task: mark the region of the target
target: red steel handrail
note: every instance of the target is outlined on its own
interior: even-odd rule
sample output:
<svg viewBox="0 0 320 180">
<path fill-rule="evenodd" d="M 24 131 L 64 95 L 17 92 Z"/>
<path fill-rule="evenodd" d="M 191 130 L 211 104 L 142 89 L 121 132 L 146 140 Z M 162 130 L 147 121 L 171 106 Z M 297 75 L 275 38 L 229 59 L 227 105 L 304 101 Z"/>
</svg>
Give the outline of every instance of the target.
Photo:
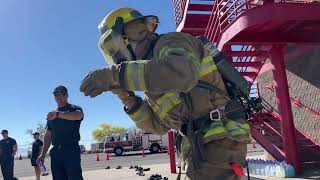
<svg viewBox="0 0 320 180">
<path fill-rule="evenodd" d="M 320 117 L 320 112 L 318 112 L 315 110 L 300 102 L 300 100 L 296 98 L 291 98 L 290 96 L 290 101 L 291 99 L 292 103 L 301 108 L 305 108 L 307 110 L 311 113 L 315 115 Z M 275 87 L 274 89 L 273 85 L 269 85 L 265 87 L 271 91 L 275 92 Z"/>
</svg>

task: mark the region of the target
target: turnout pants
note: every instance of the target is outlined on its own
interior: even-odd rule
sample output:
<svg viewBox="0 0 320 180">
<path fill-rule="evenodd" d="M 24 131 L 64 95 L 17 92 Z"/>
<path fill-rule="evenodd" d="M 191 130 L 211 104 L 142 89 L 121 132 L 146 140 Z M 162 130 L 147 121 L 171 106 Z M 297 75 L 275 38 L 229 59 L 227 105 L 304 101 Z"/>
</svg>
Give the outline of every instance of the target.
<svg viewBox="0 0 320 180">
<path fill-rule="evenodd" d="M 225 138 L 224 139 L 211 141 L 204 145 L 204 149 L 205 161 L 201 163 L 200 169 L 194 170 L 192 161 L 189 161 L 187 171 L 186 173 L 187 175 L 185 179 L 188 180 L 240 180 L 242 177 L 237 176 L 231 168 L 229 163 L 236 163 L 244 168 L 245 166 L 247 150 L 247 146 L 246 143 L 242 142 L 235 141 Z"/>
<path fill-rule="evenodd" d="M 51 165 L 53 180 L 83 180 L 82 174 L 81 163 L 80 147 L 78 145 L 72 146 L 63 146 L 59 145 L 53 147 L 50 152 L 51 160 Z"/>
<path fill-rule="evenodd" d="M 5 157 L 0 161 L 1 169 L 4 180 L 13 180 L 14 176 L 14 158 L 12 157 Z"/>
</svg>

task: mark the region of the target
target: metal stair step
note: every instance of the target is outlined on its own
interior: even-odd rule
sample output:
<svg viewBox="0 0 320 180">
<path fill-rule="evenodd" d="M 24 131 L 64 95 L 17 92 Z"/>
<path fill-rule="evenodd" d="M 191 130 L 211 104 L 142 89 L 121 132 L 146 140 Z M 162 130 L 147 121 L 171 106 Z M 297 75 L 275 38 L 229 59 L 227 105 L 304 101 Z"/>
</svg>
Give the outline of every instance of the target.
<svg viewBox="0 0 320 180">
<path fill-rule="evenodd" d="M 188 14 L 186 15 L 186 19 L 184 25 L 184 26 L 182 30 L 183 32 L 183 29 L 187 28 L 206 28 L 207 26 L 208 20 L 209 22 L 210 15 L 208 14 Z"/>
<path fill-rule="evenodd" d="M 236 67 L 251 67 L 258 68 L 262 66 L 264 64 L 261 62 L 232 62 L 232 65 Z"/>
<path fill-rule="evenodd" d="M 205 28 L 183 28 L 182 32 L 192 34 L 193 36 L 197 36 L 202 35 L 205 33 Z"/>
<path fill-rule="evenodd" d="M 243 57 L 267 57 L 269 56 L 269 52 L 267 51 L 227 51 L 224 53 L 228 56 Z"/>
<path fill-rule="evenodd" d="M 189 4 L 188 9 L 188 11 L 212 11 L 213 7 L 213 5 L 201 4 Z"/>
<path fill-rule="evenodd" d="M 239 72 L 244 76 L 246 76 L 251 78 L 255 78 L 258 74 L 257 72 L 252 72 L 248 71 L 250 72 Z"/>
</svg>

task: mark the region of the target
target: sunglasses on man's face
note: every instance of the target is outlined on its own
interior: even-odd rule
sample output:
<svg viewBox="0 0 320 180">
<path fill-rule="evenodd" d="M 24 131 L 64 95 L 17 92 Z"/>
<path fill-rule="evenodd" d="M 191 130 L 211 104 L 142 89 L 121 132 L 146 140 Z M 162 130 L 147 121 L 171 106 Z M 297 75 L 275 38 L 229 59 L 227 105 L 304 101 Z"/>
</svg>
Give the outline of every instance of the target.
<svg viewBox="0 0 320 180">
<path fill-rule="evenodd" d="M 53 93 L 55 97 L 60 96 L 66 96 L 66 93 Z"/>
</svg>

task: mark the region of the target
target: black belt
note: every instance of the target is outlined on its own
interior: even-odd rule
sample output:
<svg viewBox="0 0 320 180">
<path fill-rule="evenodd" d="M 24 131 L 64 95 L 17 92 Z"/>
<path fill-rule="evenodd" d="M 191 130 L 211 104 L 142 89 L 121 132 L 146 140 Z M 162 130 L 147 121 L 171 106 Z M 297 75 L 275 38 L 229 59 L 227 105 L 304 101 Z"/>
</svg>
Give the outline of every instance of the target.
<svg viewBox="0 0 320 180">
<path fill-rule="evenodd" d="M 193 125 L 194 127 L 194 131 L 198 130 L 202 126 L 209 123 L 213 121 L 219 121 L 223 119 L 241 119 L 245 118 L 245 114 L 244 111 L 242 107 L 238 107 L 240 108 L 236 108 L 230 111 L 226 111 L 226 109 L 224 108 L 220 108 L 213 110 L 208 114 L 198 119 L 192 120 L 194 121 Z M 184 135 L 187 135 L 188 123 L 183 123 L 180 130 Z"/>
<path fill-rule="evenodd" d="M 79 146 L 79 143 L 74 143 L 70 144 L 53 144 L 53 147 L 58 149 L 69 148 L 75 147 Z"/>
</svg>

